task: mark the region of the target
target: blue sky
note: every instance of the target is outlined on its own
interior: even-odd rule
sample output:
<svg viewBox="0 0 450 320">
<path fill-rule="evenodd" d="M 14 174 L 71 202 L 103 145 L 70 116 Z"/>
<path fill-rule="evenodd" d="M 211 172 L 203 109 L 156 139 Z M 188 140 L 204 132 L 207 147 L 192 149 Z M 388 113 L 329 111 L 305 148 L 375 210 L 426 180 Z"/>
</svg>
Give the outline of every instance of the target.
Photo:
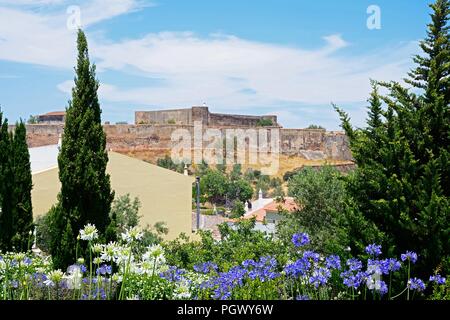
<svg viewBox="0 0 450 320">
<path fill-rule="evenodd" d="M 67 26 L 67 21 L 74 17 L 71 13 L 74 5 L 80 13 L 80 22 L 88 37 L 91 59 L 97 64 L 97 76 L 101 84 L 99 92 L 104 121 L 134 121 L 134 110 L 188 107 L 206 102 L 212 112 L 260 114 L 277 114 L 282 125 L 289 128 L 304 127 L 312 123 L 324 126 L 330 130 L 339 130 L 339 122 L 330 102 L 335 102 L 351 114 L 354 124 L 364 126 L 366 99 L 370 90 L 369 78 L 384 80 L 401 80 L 412 66 L 411 56 L 419 51 L 417 42 L 425 36 L 425 27 L 429 20 L 429 9 L 425 0 L 371 0 L 312 1 L 292 0 L 229 0 L 223 1 L 187 0 L 102 0 L 80 1 L 56 0 L 0 0 L 0 105 L 11 122 L 37 114 L 64 109 L 70 97 L 76 53 L 75 48 L 76 32 Z M 366 24 L 369 15 L 366 11 L 370 5 L 378 5 L 381 13 L 381 29 L 369 30 Z"/>
</svg>

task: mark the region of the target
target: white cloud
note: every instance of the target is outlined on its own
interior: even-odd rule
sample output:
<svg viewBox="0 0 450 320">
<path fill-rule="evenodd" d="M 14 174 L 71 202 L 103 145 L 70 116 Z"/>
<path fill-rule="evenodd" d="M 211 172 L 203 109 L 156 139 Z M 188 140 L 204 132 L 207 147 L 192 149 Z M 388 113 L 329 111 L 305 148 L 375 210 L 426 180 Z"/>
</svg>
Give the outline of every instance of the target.
<svg viewBox="0 0 450 320">
<path fill-rule="evenodd" d="M 410 64 L 409 58 L 415 47 L 409 43 L 403 44 L 394 50 L 378 51 L 370 55 L 350 57 L 337 57 L 332 54 L 348 44 L 338 35 L 325 37 L 326 42 L 322 48 L 312 50 L 261 43 L 238 38 L 233 36 L 211 36 L 207 38 L 200 38 L 191 33 L 166 33 L 150 34 L 143 38 L 105 45 L 95 42 L 93 51 L 97 57 L 99 67 L 104 70 L 110 69 L 121 70 L 131 67 L 139 70 L 145 74 L 166 79 L 167 86 L 139 88 L 124 90 L 110 86 L 104 97 L 115 101 L 129 101 L 135 103 L 161 105 L 198 102 L 206 99 L 210 103 L 229 106 L 229 108 L 240 108 L 244 106 L 273 106 L 281 101 L 316 104 L 320 103 L 361 101 L 365 100 L 370 89 L 369 78 L 383 80 L 398 80 L 404 75 Z"/>
</svg>

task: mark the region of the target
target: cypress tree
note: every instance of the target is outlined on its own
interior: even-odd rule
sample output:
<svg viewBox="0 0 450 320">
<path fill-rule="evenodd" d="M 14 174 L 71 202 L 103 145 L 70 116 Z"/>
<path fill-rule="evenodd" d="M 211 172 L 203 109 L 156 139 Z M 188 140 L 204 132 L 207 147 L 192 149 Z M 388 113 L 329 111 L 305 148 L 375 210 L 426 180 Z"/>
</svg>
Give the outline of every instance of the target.
<svg viewBox="0 0 450 320">
<path fill-rule="evenodd" d="M 12 146 L 13 162 L 12 167 L 13 177 L 13 186 L 12 190 L 13 194 L 13 212 L 14 234 L 12 240 L 12 244 L 16 251 L 25 251 L 29 249 L 31 234 L 33 227 L 33 220 L 31 194 L 32 186 L 32 178 L 29 153 L 26 138 L 26 129 L 25 125 L 22 121 L 16 125 L 14 136 L 11 144 Z"/>
<path fill-rule="evenodd" d="M 0 220 L 0 249 L 6 251 L 10 250 L 23 251 L 27 251 L 30 239 L 30 232 L 33 226 L 32 205 L 31 199 L 32 179 L 30 164 L 30 158 L 28 148 L 26 141 L 26 128 L 23 122 L 18 123 L 13 134 L 8 132 L 8 124 L 6 120 L 2 121 L 0 113 L 0 123 L 2 123 L 0 134 L 0 205 L 1 209 Z"/>
<path fill-rule="evenodd" d="M 450 231 L 449 183 L 450 117 L 449 111 L 450 95 L 449 77 L 450 69 L 450 40 L 448 22 L 450 15 L 450 0 L 438 0 L 432 6 L 432 22 L 428 26 L 427 38 L 419 44 L 426 55 L 413 58 L 418 66 L 410 72 L 407 81 L 417 89 L 419 93 L 412 93 L 398 83 L 379 83 L 389 91 L 388 96 L 380 96 L 375 87 L 370 100 L 371 104 L 366 129 L 352 129 L 347 115 L 339 109 L 343 127 L 348 136 L 355 161 L 358 166 L 354 179 L 347 184 L 349 191 L 355 200 L 355 206 L 368 220 L 374 223 L 384 235 L 385 247 L 390 249 L 392 254 L 399 254 L 409 250 L 415 251 L 420 255 L 416 271 L 423 277 L 438 269 L 443 269 L 444 273 L 450 269 L 450 239 L 448 235 Z"/>
<path fill-rule="evenodd" d="M 78 55 L 76 68 L 75 85 L 72 91 L 72 98 L 66 111 L 66 119 L 61 150 L 58 158 L 59 170 L 59 178 L 61 182 L 61 191 L 58 197 L 59 202 L 54 211 L 51 249 L 54 265 L 58 268 L 64 268 L 74 261 L 75 257 L 76 238 L 80 229 L 87 223 L 93 223 L 103 236 L 109 223 L 109 213 L 114 195 L 110 186 L 110 178 L 106 171 L 108 156 L 106 149 L 106 137 L 101 124 L 101 111 L 98 99 L 97 92 L 99 85 L 95 75 L 95 65 L 91 65 L 89 58 L 87 41 L 84 32 L 79 29 L 77 40 Z"/>
<path fill-rule="evenodd" d="M 11 193 L 9 192 L 11 185 L 11 176 L 9 162 L 9 157 L 11 152 L 10 135 L 8 132 L 8 123 L 7 119 L 3 119 L 3 115 L 0 111 L 0 211 L 0 250 L 6 251 L 11 249 L 11 241 L 13 229 L 11 205 Z"/>
</svg>

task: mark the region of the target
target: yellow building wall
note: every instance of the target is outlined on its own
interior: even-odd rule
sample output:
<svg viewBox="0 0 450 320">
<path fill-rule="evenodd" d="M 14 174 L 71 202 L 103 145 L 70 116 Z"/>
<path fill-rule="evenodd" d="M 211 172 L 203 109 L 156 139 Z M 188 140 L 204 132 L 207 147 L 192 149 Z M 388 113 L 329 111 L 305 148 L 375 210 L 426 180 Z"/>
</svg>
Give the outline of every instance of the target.
<svg viewBox="0 0 450 320">
<path fill-rule="evenodd" d="M 132 198 L 138 197 L 142 205 L 139 212 L 141 216 L 141 226 L 145 227 L 148 223 L 151 227 L 157 222 L 165 222 L 170 232 L 165 238 L 169 240 L 176 238 L 182 231 L 190 236 L 192 228 L 192 185 L 194 178 L 177 173 L 118 153 L 110 152 L 107 170 L 111 177 L 111 185 L 117 197 L 129 193 Z M 33 212 L 35 216 L 45 214 L 57 200 L 57 195 L 60 189 L 60 185 L 57 168 L 33 175 L 33 188 L 32 192 Z"/>
</svg>

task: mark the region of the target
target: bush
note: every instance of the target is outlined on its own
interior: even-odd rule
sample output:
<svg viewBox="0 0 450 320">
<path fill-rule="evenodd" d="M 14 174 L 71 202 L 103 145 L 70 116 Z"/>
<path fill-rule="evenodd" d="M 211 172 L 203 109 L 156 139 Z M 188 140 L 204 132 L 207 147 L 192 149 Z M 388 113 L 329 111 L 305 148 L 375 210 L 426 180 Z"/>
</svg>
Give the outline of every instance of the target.
<svg viewBox="0 0 450 320">
<path fill-rule="evenodd" d="M 238 218 L 242 217 L 245 213 L 245 208 L 244 203 L 238 200 L 236 200 L 233 204 L 233 206 L 230 217 L 233 218 Z"/>
<path fill-rule="evenodd" d="M 278 232 L 285 241 L 289 241 L 294 233 L 299 230 L 303 230 L 311 235 L 311 241 L 314 249 L 327 253 L 332 252 L 343 252 L 349 243 L 346 234 L 342 220 L 346 197 L 345 183 L 340 179 L 340 173 L 331 167 L 327 166 L 317 171 L 310 168 L 306 168 L 300 171 L 289 180 L 288 189 L 289 196 L 293 196 L 301 211 L 297 213 L 287 214 L 284 221 L 280 222 Z"/>
</svg>

